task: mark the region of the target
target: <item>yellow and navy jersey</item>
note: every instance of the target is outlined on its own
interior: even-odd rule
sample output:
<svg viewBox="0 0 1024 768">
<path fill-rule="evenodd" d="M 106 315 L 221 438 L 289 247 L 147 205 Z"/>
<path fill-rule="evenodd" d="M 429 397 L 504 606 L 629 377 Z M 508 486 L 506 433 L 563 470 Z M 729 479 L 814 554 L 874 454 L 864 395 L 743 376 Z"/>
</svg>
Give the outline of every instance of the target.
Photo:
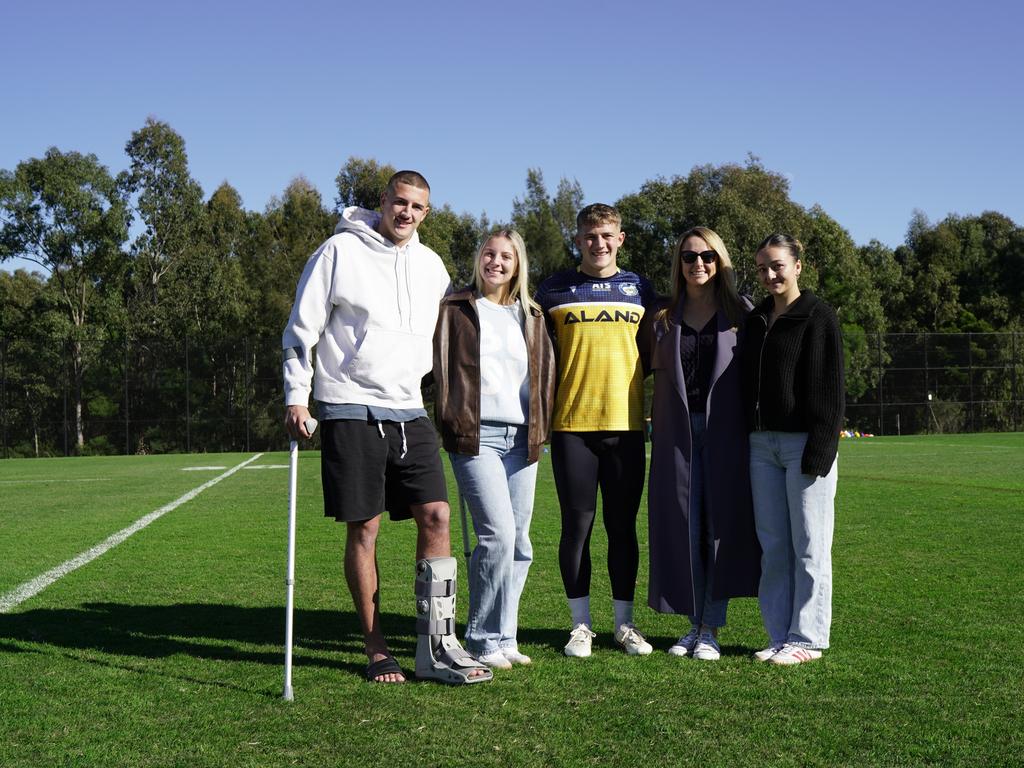
<svg viewBox="0 0 1024 768">
<path fill-rule="evenodd" d="M 535 298 L 543 310 L 555 342 L 558 360 L 558 379 L 552 426 L 555 431 L 643 430 L 643 370 L 637 343 L 637 334 L 645 312 L 655 309 L 656 295 L 650 283 L 635 273 L 623 271 L 607 278 L 592 278 L 575 268 L 554 274 L 540 284 Z"/>
</svg>

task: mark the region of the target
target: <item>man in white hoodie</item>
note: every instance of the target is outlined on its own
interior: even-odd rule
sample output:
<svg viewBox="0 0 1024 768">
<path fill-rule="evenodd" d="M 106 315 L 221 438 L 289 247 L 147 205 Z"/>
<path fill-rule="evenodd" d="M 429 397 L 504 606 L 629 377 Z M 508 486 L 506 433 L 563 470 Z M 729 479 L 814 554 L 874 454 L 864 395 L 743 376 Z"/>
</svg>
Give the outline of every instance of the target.
<svg viewBox="0 0 1024 768">
<path fill-rule="evenodd" d="M 382 510 L 387 509 L 392 519 L 414 519 L 417 525 L 417 633 L 416 676 L 451 683 L 474 683 L 491 679 L 491 672 L 460 647 L 454 635 L 455 559 L 450 557 L 448 495 L 435 434 L 422 403 L 421 379 L 432 368 L 432 339 L 440 300 L 450 288 L 450 279 L 438 255 L 419 241 L 416 230 L 429 211 L 429 184 L 416 171 L 400 171 L 392 177 L 381 199 L 381 214 L 357 207 L 346 208 L 334 234 L 310 257 L 298 282 L 295 302 L 282 338 L 284 350 L 285 428 L 293 439 L 310 437 L 306 428 L 311 382 L 321 424 L 322 475 L 326 515 L 346 523 L 345 576 L 364 632 L 368 680 L 387 684 L 406 680 L 381 631 L 376 546 Z"/>
</svg>

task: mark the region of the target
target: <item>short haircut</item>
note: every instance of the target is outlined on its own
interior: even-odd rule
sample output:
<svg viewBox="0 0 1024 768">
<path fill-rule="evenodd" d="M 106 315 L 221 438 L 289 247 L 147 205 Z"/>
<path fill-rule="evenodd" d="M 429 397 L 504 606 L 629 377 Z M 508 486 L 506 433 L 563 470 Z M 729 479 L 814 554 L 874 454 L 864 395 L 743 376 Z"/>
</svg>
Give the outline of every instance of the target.
<svg viewBox="0 0 1024 768">
<path fill-rule="evenodd" d="M 577 232 L 579 232 L 586 226 L 595 226 L 610 223 L 620 227 L 622 219 L 620 213 L 615 207 L 601 203 L 595 203 L 585 207 L 578 213 L 576 221 L 577 225 Z"/>
<path fill-rule="evenodd" d="M 394 193 L 398 184 L 405 184 L 412 187 L 425 190 L 429 193 L 430 189 L 429 184 L 423 175 L 416 171 L 412 170 L 400 170 L 392 175 L 389 180 L 386 189 L 386 193 Z"/>
</svg>

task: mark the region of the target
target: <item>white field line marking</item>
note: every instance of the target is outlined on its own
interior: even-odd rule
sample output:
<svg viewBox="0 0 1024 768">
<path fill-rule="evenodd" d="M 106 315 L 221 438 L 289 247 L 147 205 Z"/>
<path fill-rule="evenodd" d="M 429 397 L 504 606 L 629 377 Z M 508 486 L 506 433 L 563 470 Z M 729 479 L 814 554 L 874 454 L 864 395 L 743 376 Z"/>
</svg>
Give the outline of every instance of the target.
<svg viewBox="0 0 1024 768">
<path fill-rule="evenodd" d="M 264 454 L 257 454 L 220 475 L 193 489 L 177 499 L 139 519 L 129 526 L 112 535 L 97 545 L 16 588 L 12 591 L 0 597 L 0 613 L 5 613 L 37 594 L 62 577 L 88 563 L 105 553 L 162 516 L 194 498 L 200 493 L 230 476 Z"/>
<path fill-rule="evenodd" d="M 195 466 L 191 467 L 185 467 L 180 470 L 182 471 L 210 471 L 223 470 L 227 468 L 224 466 Z"/>
<path fill-rule="evenodd" d="M 259 465 L 249 466 L 244 469 L 248 470 L 278 469 L 289 469 L 290 465 L 272 465 Z"/>
<path fill-rule="evenodd" d="M 73 482 L 89 482 L 104 481 L 111 478 L 52 478 L 50 479 L 30 479 L 8 480 L 0 480 L 0 484 L 21 484 L 44 483 Z"/>
</svg>

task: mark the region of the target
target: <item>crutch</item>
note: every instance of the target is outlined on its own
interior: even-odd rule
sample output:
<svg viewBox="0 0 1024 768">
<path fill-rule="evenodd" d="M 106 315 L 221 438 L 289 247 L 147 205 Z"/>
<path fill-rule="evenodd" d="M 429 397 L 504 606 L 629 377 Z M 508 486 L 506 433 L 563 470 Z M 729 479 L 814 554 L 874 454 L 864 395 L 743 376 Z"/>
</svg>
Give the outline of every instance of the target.
<svg viewBox="0 0 1024 768">
<path fill-rule="evenodd" d="M 293 701 L 292 676 L 293 617 L 294 574 L 295 554 L 297 481 L 298 465 L 298 440 L 290 440 L 289 503 L 289 522 L 287 556 L 286 597 L 285 659 L 283 699 L 287 701 Z M 317 420 L 309 417 L 303 424 L 311 437 L 318 424 Z"/>
<path fill-rule="evenodd" d="M 468 568 L 471 554 L 467 515 L 467 503 L 461 491 L 459 495 L 461 524 L 464 554 Z"/>
</svg>

